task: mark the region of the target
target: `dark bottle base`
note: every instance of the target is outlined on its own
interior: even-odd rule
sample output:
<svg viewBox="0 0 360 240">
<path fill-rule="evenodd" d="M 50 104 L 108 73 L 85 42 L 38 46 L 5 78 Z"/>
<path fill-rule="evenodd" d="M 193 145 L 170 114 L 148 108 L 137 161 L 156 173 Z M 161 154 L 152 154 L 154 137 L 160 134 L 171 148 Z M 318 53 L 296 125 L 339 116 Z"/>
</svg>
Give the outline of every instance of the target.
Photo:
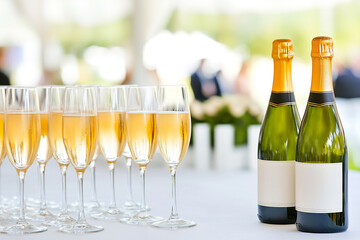
<svg viewBox="0 0 360 240">
<path fill-rule="evenodd" d="M 258 205 L 258 216 L 259 220 L 263 223 L 276 224 L 293 224 L 296 222 L 296 218 L 297 214 L 295 208 L 296 207 L 269 207 Z"/>
<path fill-rule="evenodd" d="M 296 226 L 297 230 L 304 232 L 319 233 L 333 233 L 342 232 L 346 231 L 348 227 L 348 223 L 347 219 L 344 215 L 344 213 L 334 213 L 330 214 L 324 213 L 307 213 L 298 211 L 297 214 Z"/>
</svg>

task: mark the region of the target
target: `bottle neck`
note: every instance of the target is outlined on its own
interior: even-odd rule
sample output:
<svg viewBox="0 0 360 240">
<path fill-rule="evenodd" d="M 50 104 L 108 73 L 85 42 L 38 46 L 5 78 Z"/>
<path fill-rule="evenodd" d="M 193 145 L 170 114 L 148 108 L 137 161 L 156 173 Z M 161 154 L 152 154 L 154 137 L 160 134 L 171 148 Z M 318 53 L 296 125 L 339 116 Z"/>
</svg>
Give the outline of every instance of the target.
<svg viewBox="0 0 360 240">
<path fill-rule="evenodd" d="M 329 57 L 325 58 L 319 58 L 317 57 L 312 59 L 312 74 L 311 91 L 314 92 L 331 92 L 333 91 L 332 70 L 332 58 Z"/>
<path fill-rule="evenodd" d="M 272 91 L 275 92 L 293 92 L 292 78 L 291 69 L 291 59 L 274 59 L 274 71 L 273 84 Z"/>
</svg>

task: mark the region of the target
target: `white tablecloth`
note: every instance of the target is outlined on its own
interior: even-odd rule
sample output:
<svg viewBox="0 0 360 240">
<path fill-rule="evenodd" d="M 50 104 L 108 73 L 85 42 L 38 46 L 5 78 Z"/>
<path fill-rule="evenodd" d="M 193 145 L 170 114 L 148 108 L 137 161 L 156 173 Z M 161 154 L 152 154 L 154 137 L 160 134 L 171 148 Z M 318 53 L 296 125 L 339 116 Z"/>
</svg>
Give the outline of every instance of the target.
<svg viewBox="0 0 360 240">
<path fill-rule="evenodd" d="M 350 226 L 347 232 L 336 234 L 315 234 L 303 233 L 296 231 L 295 225 L 272 225 L 260 223 L 257 218 L 256 181 L 256 173 L 248 171 L 218 172 L 212 171 L 200 172 L 180 166 L 178 170 L 178 208 L 181 217 L 196 221 L 198 225 L 193 228 L 178 230 L 166 230 L 147 227 L 125 225 L 117 222 L 109 222 L 97 221 L 88 217 L 88 222 L 102 226 L 106 229 L 102 232 L 80 235 L 70 235 L 59 232 L 55 229 L 49 229 L 47 232 L 21 236 L 11 236 L 0 234 L 0 239 L 45 239 L 49 240 L 64 239 L 123 239 L 130 240 L 134 239 L 175 240 L 196 239 L 217 240 L 224 239 L 228 240 L 237 239 L 280 239 L 284 240 L 309 239 L 360 239 L 360 172 L 349 172 L 349 196 Z M 151 208 L 154 215 L 166 217 L 170 214 L 170 197 L 171 189 L 169 172 L 165 164 L 160 165 L 150 164 L 147 173 L 147 203 Z M 47 194 L 48 200 L 60 201 L 61 189 L 59 169 L 55 161 L 51 160 L 48 165 L 46 174 Z M 2 168 L 2 178 L 3 194 L 8 197 L 17 194 L 17 183 L 15 171 L 6 159 Z M 98 189 L 99 199 L 104 203 L 109 197 L 109 178 L 104 164 L 99 162 L 97 171 Z M 35 163 L 29 170 L 25 180 L 26 197 L 38 197 L 39 189 Z M 125 174 L 124 161 L 119 161 L 116 172 L 116 181 L 117 199 L 119 206 L 124 200 Z M 77 200 L 77 184 L 74 170 L 70 167 L 68 177 L 68 187 L 69 199 L 72 203 Z M 137 170 L 134 166 L 133 176 L 135 197 L 139 201 L 139 179 Z M 85 200 L 88 200 L 90 191 L 89 171 L 87 169 L 85 185 Z"/>
</svg>

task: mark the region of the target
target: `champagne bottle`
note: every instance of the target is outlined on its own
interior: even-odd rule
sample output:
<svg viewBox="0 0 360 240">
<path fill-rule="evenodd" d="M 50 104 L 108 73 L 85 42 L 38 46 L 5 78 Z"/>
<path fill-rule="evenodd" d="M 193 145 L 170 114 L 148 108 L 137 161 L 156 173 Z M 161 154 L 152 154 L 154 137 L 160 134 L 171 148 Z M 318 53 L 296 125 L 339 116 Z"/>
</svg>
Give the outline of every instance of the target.
<svg viewBox="0 0 360 240">
<path fill-rule="evenodd" d="M 295 169 L 296 147 L 299 130 L 300 122 L 298 111 L 295 101 L 293 90 L 291 70 L 291 62 L 293 58 L 293 44 L 291 40 L 282 39 L 273 41 L 272 57 L 274 62 L 274 74 L 272 92 L 266 114 L 261 129 L 259 138 L 258 151 L 258 217 L 261 222 L 277 224 L 290 224 L 295 223 L 296 218 L 295 201 Z"/>
<path fill-rule="evenodd" d="M 343 128 L 337 110 L 333 91 L 332 74 L 333 40 L 329 37 L 317 37 L 312 40 L 312 48 L 311 52 L 312 62 L 312 77 L 311 90 L 303 120 L 301 124 L 297 148 L 296 165 L 296 203 L 297 217 L 296 226 L 299 231 L 323 233 L 341 232 L 346 230 L 348 226 L 348 211 L 347 207 L 348 195 L 348 179 L 347 181 L 348 169 L 347 148 Z"/>
</svg>

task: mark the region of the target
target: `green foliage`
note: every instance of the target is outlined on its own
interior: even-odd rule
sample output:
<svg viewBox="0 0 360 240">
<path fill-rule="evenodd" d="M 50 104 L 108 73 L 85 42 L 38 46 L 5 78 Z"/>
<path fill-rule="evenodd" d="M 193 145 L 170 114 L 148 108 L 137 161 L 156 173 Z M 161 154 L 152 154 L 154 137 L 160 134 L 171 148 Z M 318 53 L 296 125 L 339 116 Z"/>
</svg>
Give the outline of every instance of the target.
<svg viewBox="0 0 360 240">
<path fill-rule="evenodd" d="M 74 24 L 70 24 L 60 25 L 54 26 L 53 30 L 53 34 L 58 38 L 63 48 L 66 53 L 71 53 L 75 54 L 81 58 L 84 50 L 90 46 L 95 45 L 105 47 L 124 45 L 128 40 L 130 36 L 130 18 L 128 17 L 112 23 L 111 23 L 94 27 L 85 27 Z"/>
<path fill-rule="evenodd" d="M 334 14 L 334 44 L 336 44 L 335 53 L 335 58 L 339 57 L 341 61 L 346 61 L 349 53 L 353 50 L 354 46 L 359 46 L 360 38 L 360 33 L 358 24 L 360 21 L 360 1 L 354 1 L 349 3 L 341 5 L 335 9 Z"/>
<path fill-rule="evenodd" d="M 246 12 L 233 15 L 217 14 L 207 15 L 203 14 L 174 11 L 173 15 L 167 26 L 170 31 L 184 30 L 188 32 L 197 31 L 201 31 L 218 41 L 226 45 L 231 48 L 241 47 L 249 50 L 250 55 L 261 55 L 270 57 L 271 51 L 271 43 L 274 39 L 283 38 L 290 38 L 294 44 L 295 57 L 307 62 L 311 62 L 310 53 L 310 49 L 311 39 L 316 36 L 330 34 L 322 31 L 320 24 L 333 26 L 333 37 L 336 45 L 336 49 L 335 53 L 339 52 L 339 55 L 347 55 L 353 45 L 357 45 L 360 41 L 360 31 L 357 30 L 360 19 L 360 1 L 352 1 L 338 5 L 332 9 L 318 10 L 320 9 L 281 12 L 254 12 L 250 13 Z M 333 21 L 321 23 L 322 19 L 322 11 L 328 11 L 333 14 Z"/>
<path fill-rule="evenodd" d="M 209 15 L 190 13 L 180 13 L 175 11 L 173 16 L 167 27 L 171 31 L 183 30 L 188 32 L 197 31 L 201 31 L 218 41 L 232 48 L 240 46 L 246 46 L 249 50 L 251 55 L 257 54 L 270 56 L 271 52 L 271 43 L 274 39 L 281 38 L 289 38 L 293 40 L 296 51 L 296 56 L 310 61 L 310 54 L 309 49 L 310 41 L 319 31 L 318 11 L 312 10 L 312 11 L 281 13 L 277 14 L 271 13 L 245 13 L 237 15 L 226 15 L 222 14 L 216 15 Z"/>
</svg>

